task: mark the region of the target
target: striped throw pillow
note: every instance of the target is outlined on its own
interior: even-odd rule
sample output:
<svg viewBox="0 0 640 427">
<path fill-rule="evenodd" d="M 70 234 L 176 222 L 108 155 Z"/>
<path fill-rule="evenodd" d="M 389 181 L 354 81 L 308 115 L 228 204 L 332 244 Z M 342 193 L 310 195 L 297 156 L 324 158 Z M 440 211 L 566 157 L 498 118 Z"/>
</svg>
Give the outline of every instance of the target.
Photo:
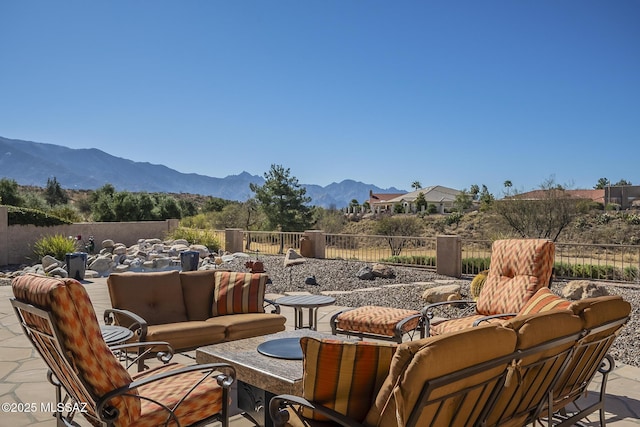
<svg viewBox="0 0 640 427">
<path fill-rule="evenodd" d="M 529 301 L 528 300 L 517 315 L 522 315 L 533 314 L 553 310 L 568 309 L 572 302 L 556 295 L 549 288 L 545 287 L 538 290 Z"/>
<path fill-rule="evenodd" d="M 237 272 L 216 272 L 214 276 L 214 292 L 212 310 L 212 316 L 248 313 L 264 313 L 264 297 L 266 285 L 268 277 L 266 274 L 256 274 Z"/>
<path fill-rule="evenodd" d="M 361 422 L 371 407 L 378 392 L 388 374 L 390 366 L 397 344 L 362 341 L 348 342 L 331 339 L 317 339 L 309 337 L 303 337 L 300 342 L 303 352 L 303 396 L 310 401 L 332 409 L 356 421 Z M 303 416 L 314 420 L 327 420 L 309 409 L 303 409 Z"/>
</svg>

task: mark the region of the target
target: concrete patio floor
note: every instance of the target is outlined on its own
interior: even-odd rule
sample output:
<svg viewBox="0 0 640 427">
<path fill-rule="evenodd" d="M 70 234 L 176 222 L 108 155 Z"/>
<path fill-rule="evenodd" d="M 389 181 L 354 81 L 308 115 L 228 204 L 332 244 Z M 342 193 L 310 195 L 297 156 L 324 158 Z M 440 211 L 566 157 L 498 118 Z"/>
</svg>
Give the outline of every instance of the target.
<svg viewBox="0 0 640 427">
<path fill-rule="evenodd" d="M 55 403 L 54 388 L 46 381 L 46 366 L 23 333 L 9 301 L 12 296 L 11 286 L 0 286 L 0 404 L 12 403 L 33 404 L 39 409 L 42 404 Z M 619 364 L 610 375 L 607 388 L 607 424 L 615 427 L 640 426 L 640 368 Z M 3 410 L 0 414 L 0 425 L 54 427 L 55 421 L 50 412 L 6 412 L 3 404 Z M 102 323 L 102 313 L 110 304 L 105 278 L 97 278 L 84 281 L 98 317 L 99 322 Z M 329 320 L 332 314 L 343 307 L 329 306 L 318 309 L 319 330 L 330 333 Z M 282 314 L 287 317 L 287 329 L 293 329 L 293 308 L 282 307 Z M 243 427 L 253 425 L 241 416 L 234 416 L 231 423 L 232 427 Z M 174 360 L 187 364 L 196 363 L 193 359 L 194 351 L 190 354 L 174 356 Z M 588 420 L 583 420 L 583 426 L 599 426 L 597 414 L 592 414 Z M 87 421 L 78 415 L 76 421 L 82 426 L 90 426 Z M 597 384 L 591 384 L 590 389 L 596 390 Z M 270 298 L 277 297 L 269 294 Z"/>
</svg>

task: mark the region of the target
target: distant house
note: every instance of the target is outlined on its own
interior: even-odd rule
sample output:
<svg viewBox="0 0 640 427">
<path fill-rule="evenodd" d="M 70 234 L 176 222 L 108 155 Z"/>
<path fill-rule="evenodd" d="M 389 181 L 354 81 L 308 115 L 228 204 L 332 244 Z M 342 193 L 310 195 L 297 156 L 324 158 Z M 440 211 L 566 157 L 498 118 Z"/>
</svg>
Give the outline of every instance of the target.
<svg viewBox="0 0 640 427">
<path fill-rule="evenodd" d="M 400 204 L 406 210 L 413 212 L 417 211 L 415 203 L 419 193 L 423 194 L 427 204 L 431 204 L 435 205 L 440 213 L 444 213 L 446 209 L 452 209 L 457 195 L 461 193 L 459 190 L 441 186 L 430 186 L 405 194 L 396 194 L 395 197 L 381 199 L 370 204 L 372 209 L 377 210 L 378 207 L 381 210 L 391 210 L 395 205 Z"/>
<path fill-rule="evenodd" d="M 565 190 L 565 195 L 572 197 L 584 199 L 589 199 L 595 202 L 599 203 L 604 204 L 605 198 L 605 189 L 589 189 L 587 190 Z M 520 199 L 531 200 L 537 200 L 544 199 L 546 190 L 540 189 L 518 194 L 514 196 Z"/>
<path fill-rule="evenodd" d="M 404 195 L 406 193 L 374 193 L 370 189 L 369 195 L 369 199 L 368 201 L 371 208 L 375 206 L 381 206 L 385 204 L 389 200 L 396 198 L 396 197 Z"/>
</svg>

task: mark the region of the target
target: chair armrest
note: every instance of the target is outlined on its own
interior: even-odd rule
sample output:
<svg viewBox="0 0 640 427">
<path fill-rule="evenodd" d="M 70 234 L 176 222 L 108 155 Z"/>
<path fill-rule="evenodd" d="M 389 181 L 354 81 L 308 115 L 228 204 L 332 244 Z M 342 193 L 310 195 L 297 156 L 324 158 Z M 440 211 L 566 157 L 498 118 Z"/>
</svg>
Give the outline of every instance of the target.
<svg viewBox="0 0 640 427">
<path fill-rule="evenodd" d="M 155 341 L 147 341 L 149 342 L 123 344 L 110 347 L 110 349 L 114 352 L 133 349 L 137 350 L 138 355 L 134 358 L 126 358 L 127 362 L 125 366 L 127 370 L 135 364 L 138 364 L 139 371 L 141 371 L 140 367 L 144 367 L 144 363 L 139 363 L 148 358 L 150 354 L 155 353 L 155 356 L 161 363 L 166 364 L 171 360 L 174 354 L 174 350 L 167 342 Z M 164 349 L 158 349 L 158 347 L 164 347 Z"/>
<path fill-rule="evenodd" d="M 479 325 L 480 323 L 485 322 L 492 319 L 509 317 L 508 318 L 514 317 L 518 314 L 516 313 L 500 313 L 502 314 L 498 314 L 486 316 L 481 318 L 474 321 L 473 324 L 474 327 Z"/>
<path fill-rule="evenodd" d="M 266 313 L 269 306 L 274 307 L 271 309 L 271 313 L 276 314 L 280 314 L 281 312 L 280 305 L 275 302 L 274 300 L 268 299 L 265 298 L 264 301 L 263 306 L 265 310 Z"/>
<path fill-rule="evenodd" d="M 284 427 L 289 419 L 289 412 L 285 410 L 286 407 L 303 406 L 313 410 L 317 413 L 326 417 L 344 427 L 363 427 L 361 424 L 333 410 L 318 404 L 313 403 L 301 397 L 290 395 L 279 395 L 272 398 L 269 404 L 269 413 L 273 422 L 275 427 Z"/>
<path fill-rule="evenodd" d="M 146 321 L 140 316 L 128 310 L 112 308 L 109 308 L 104 310 L 104 322 L 108 325 L 117 325 L 118 323 L 117 314 L 131 319 L 131 324 L 127 327 L 139 335 L 139 341 L 146 341 L 148 325 Z"/>
<path fill-rule="evenodd" d="M 109 406 L 109 402 L 115 397 L 120 396 L 132 396 L 132 391 L 142 386 L 168 378 L 188 373 L 201 371 L 203 375 L 201 379 L 194 383 L 193 388 L 202 382 L 205 378 L 210 376 L 215 378 L 217 382 L 223 389 L 223 411 L 227 411 L 229 402 L 228 393 L 232 384 L 235 380 L 236 375 L 234 366 L 224 363 L 211 363 L 209 364 L 199 364 L 182 367 L 173 371 L 165 372 L 138 380 L 134 381 L 127 385 L 108 392 L 96 401 L 97 414 L 103 422 L 110 424 L 117 420 L 118 412 L 115 408 Z M 139 397 L 144 400 L 144 395 Z M 166 408 L 172 413 L 174 412 Z"/>
<path fill-rule="evenodd" d="M 425 324 L 425 331 L 427 336 L 430 336 L 430 329 L 431 321 L 435 316 L 434 310 L 441 308 L 445 306 L 459 305 L 463 305 L 463 304 L 467 306 L 466 310 L 469 310 L 476 305 L 476 300 L 448 300 L 429 304 L 423 307 L 422 311 L 423 320 Z"/>
</svg>

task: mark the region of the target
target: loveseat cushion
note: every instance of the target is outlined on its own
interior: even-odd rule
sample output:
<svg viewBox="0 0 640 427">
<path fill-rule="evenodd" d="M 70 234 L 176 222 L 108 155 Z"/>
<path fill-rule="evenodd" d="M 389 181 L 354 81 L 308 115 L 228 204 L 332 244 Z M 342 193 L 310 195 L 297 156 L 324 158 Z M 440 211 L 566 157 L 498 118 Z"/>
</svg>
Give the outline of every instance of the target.
<svg viewBox="0 0 640 427">
<path fill-rule="evenodd" d="M 210 324 L 214 324 L 225 328 L 226 334 L 224 339 L 228 341 L 275 333 L 285 330 L 286 317 L 278 314 L 266 313 L 244 313 L 222 316 L 218 316 L 207 319 L 206 323 Z"/>
<path fill-rule="evenodd" d="M 552 241 L 543 239 L 506 239 L 493 242 L 490 269 L 485 283 L 477 301 L 476 309 L 478 314 L 489 315 L 504 313 L 515 313 L 519 312 L 524 303 L 529 300 L 538 289 L 548 285 L 552 274 L 555 251 L 555 246 Z"/>
<path fill-rule="evenodd" d="M 536 292 L 530 300 L 526 302 L 522 309 L 518 312 L 518 316 L 521 316 L 553 310 L 567 310 L 571 304 L 571 301 L 565 299 L 555 294 L 548 287 L 543 287 Z"/>
<path fill-rule="evenodd" d="M 222 272 L 216 271 L 214 276 L 215 278 L 212 312 L 212 317 L 224 315 L 243 313 L 264 313 L 264 297 L 268 275 L 261 273 Z"/>
<path fill-rule="evenodd" d="M 185 322 L 168 323 L 149 326 L 147 333 L 147 341 L 161 341 L 168 342 L 174 350 L 183 350 L 224 341 L 226 336 L 225 327 L 214 323 L 210 323 L 203 321 L 183 321 Z"/>
<path fill-rule="evenodd" d="M 353 342 L 347 342 L 328 338 L 322 339 L 304 337 L 299 341 L 303 351 L 303 396 L 307 399 L 332 409 L 358 422 L 362 421 L 367 413 L 377 393 L 388 373 L 390 364 L 396 349 L 396 345 L 389 343 L 378 343 L 365 341 Z M 315 419 L 327 419 L 320 415 L 316 415 L 308 409 L 303 409 L 303 415 L 308 418 Z"/>
<path fill-rule="evenodd" d="M 174 271 L 143 273 L 111 273 L 107 280 L 112 307 L 115 308 L 128 310 L 142 317 L 150 325 L 154 325 L 188 321 L 180 279 L 179 272 L 175 270 Z"/>
<path fill-rule="evenodd" d="M 420 394 L 425 382 L 483 362 L 506 356 L 514 351 L 517 339 L 514 330 L 497 325 L 485 325 L 456 332 L 403 343 L 398 347 L 391 363 L 389 373 L 365 419 L 365 425 L 390 427 L 404 425 Z M 489 378 L 505 369 L 506 361 L 505 366 L 489 369 L 456 382 L 450 390 L 456 390 L 477 382 L 481 378 Z M 431 425 L 438 408 L 430 407 L 423 411 L 416 425 Z M 456 411 L 449 404 L 444 411 Z M 461 414 L 461 419 L 465 419 L 466 414 Z"/>
<path fill-rule="evenodd" d="M 213 301 L 214 279 L 214 271 L 210 270 L 201 270 L 197 271 L 190 271 L 180 272 L 180 280 L 183 292 L 184 300 L 188 319 L 203 321 L 211 317 L 211 310 Z"/>
</svg>

